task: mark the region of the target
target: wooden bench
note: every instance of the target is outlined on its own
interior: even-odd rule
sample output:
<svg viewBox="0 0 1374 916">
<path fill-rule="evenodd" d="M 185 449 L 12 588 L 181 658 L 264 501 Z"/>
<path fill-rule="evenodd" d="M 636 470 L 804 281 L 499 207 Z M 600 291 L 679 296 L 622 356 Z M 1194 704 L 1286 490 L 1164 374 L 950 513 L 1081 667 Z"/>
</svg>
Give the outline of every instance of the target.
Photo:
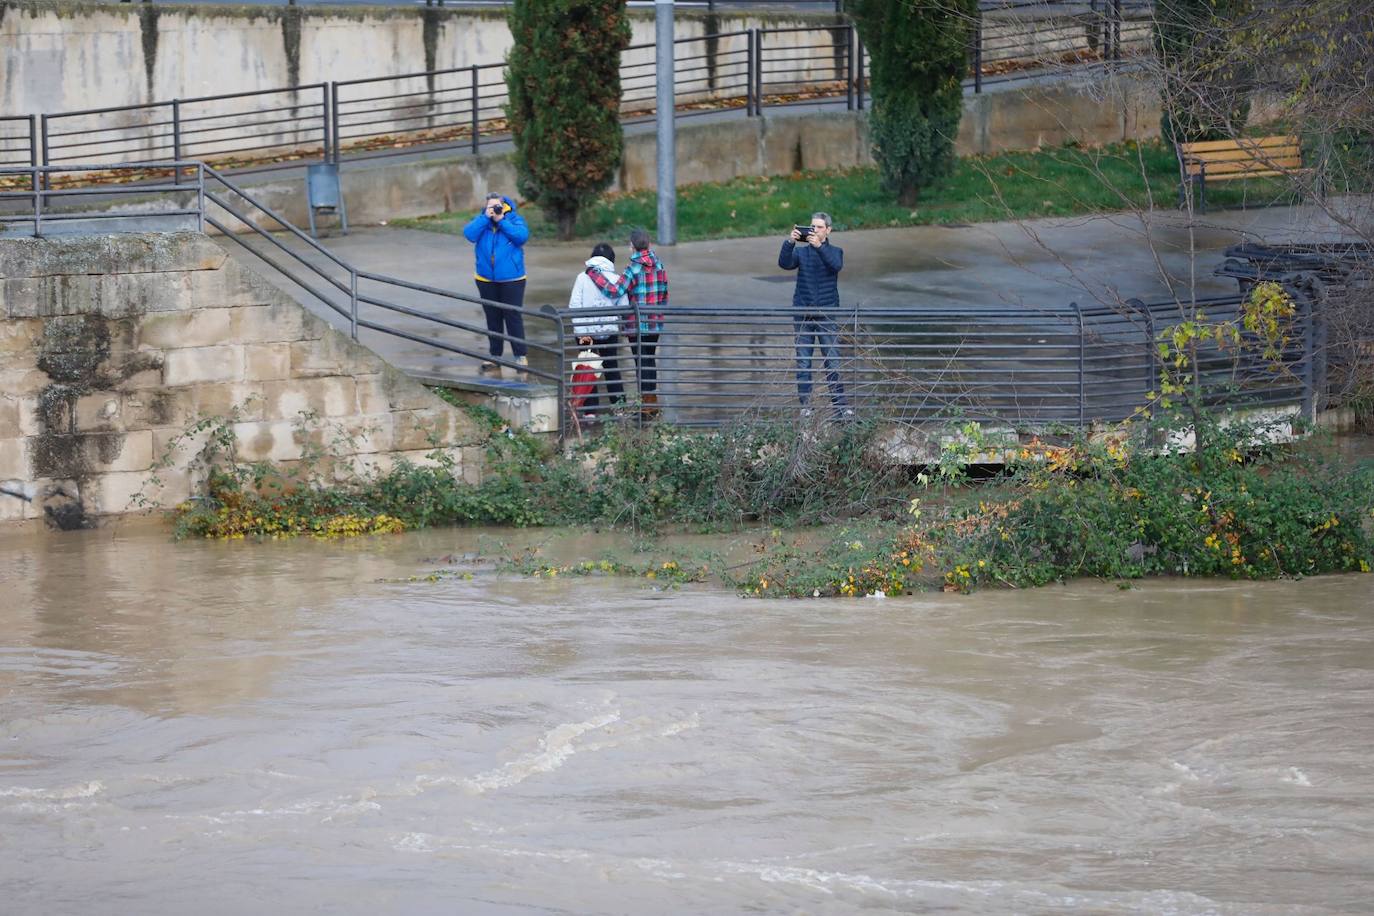
<svg viewBox="0 0 1374 916">
<path fill-rule="evenodd" d="M 1264 177 L 1285 176 L 1312 170 L 1303 168 L 1300 139 L 1294 136 L 1275 136 L 1186 143 L 1176 144 L 1176 152 L 1185 175 L 1195 185 L 1200 210 L 1205 211 L 1205 190 L 1208 182 Z M 1185 202 L 1186 187 L 1180 187 L 1180 207 Z"/>
</svg>

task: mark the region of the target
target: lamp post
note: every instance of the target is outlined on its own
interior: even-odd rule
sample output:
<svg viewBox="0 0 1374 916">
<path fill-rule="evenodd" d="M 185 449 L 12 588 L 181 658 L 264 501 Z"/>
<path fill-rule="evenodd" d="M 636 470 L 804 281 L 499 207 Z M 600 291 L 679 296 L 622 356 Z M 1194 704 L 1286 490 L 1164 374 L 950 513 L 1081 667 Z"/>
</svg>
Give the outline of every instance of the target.
<svg viewBox="0 0 1374 916">
<path fill-rule="evenodd" d="M 661 245 L 675 245 L 677 233 L 676 216 L 675 136 L 674 49 L 674 0 L 655 0 L 656 30 L 657 219 L 657 242 Z"/>
</svg>

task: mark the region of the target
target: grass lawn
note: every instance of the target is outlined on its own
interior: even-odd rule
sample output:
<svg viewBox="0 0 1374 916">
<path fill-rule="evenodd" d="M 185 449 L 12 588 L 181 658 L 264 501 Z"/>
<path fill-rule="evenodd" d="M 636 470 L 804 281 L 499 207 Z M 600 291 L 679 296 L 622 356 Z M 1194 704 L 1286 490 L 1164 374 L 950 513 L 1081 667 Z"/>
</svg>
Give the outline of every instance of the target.
<svg viewBox="0 0 1374 916">
<path fill-rule="evenodd" d="M 1127 143 L 1092 149 L 1069 147 L 959 159 L 952 174 L 924 191 L 916 208 L 899 207 L 881 188 L 876 168 L 794 173 L 783 177 L 743 178 L 727 182 L 679 187 L 678 232 L 680 241 L 779 234 L 791 223 L 806 223 L 814 210 L 830 212 L 839 230 L 931 224 L 950 224 L 1071 215 L 1145 207 L 1173 208 L 1177 201 L 1177 167 L 1171 149 L 1155 142 L 1143 144 Z M 606 195 L 580 215 L 575 232 L 579 239 L 620 239 L 635 225 L 653 230 L 656 222 L 656 192 L 650 191 Z M 1249 206 L 1294 200 L 1282 179 L 1253 179 L 1209 186 L 1208 208 Z M 458 234 L 472 215 L 470 211 L 394 221 L 394 225 Z M 536 239 L 554 238 L 554 226 L 535 205 L 522 208 Z"/>
</svg>

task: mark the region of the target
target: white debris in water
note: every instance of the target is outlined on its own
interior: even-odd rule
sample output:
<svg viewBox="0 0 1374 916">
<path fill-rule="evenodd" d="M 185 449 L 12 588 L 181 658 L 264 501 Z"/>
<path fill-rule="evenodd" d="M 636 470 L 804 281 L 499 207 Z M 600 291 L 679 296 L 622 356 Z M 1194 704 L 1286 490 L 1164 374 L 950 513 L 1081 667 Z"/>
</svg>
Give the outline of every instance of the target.
<svg viewBox="0 0 1374 916">
<path fill-rule="evenodd" d="M 92 797 L 104 791 L 105 787 L 100 781 L 91 781 L 86 783 L 74 786 L 56 789 L 50 789 L 23 787 L 0 788 L 0 797 L 11 797 L 33 799 L 44 799 L 63 800 Z"/>
<path fill-rule="evenodd" d="M 884 591 L 880 590 L 876 590 L 876 591 L 867 595 L 867 598 L 878 600 L 882 600 L 887 597 Z"/>
<path fill-rule="evenodd" d="M 1298 767 L 1290 767 L 1287 775 L 1283 777 L 1283 781 L 1302 787 L 1311 787 L 1312 783 L 1306 773 Z"/>
</svg>

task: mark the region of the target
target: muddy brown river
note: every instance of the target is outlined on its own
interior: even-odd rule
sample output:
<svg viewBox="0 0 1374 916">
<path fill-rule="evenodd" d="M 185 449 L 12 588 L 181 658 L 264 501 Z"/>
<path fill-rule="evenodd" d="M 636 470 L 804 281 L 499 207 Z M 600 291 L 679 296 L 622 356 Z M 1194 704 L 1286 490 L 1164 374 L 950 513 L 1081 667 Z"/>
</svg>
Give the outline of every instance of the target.
<svg viewBox="0 0 1374 916">
<path fill-rule="evenodd" d="M 357 542 L 172 543 L 157 529 L 63 535 L 0 534 L 0 909 L 5 914 L 476 913 L 1327 913 L 1370 912 L 1374 888 L 1374 575 L 1262 584 L 1162 581 L 1124 592 L 1105 584 L 883 600 L 772 602 L 698 586 L 672 592 L 615 580 L 530 580 L 479 570 L 471 580 L 394 581 L 434 567 L 425 557 L 490 548 L 498 534 L 448 530 Z M 562 550 L 596 546 L 572 536 Z"/>
</svg>

